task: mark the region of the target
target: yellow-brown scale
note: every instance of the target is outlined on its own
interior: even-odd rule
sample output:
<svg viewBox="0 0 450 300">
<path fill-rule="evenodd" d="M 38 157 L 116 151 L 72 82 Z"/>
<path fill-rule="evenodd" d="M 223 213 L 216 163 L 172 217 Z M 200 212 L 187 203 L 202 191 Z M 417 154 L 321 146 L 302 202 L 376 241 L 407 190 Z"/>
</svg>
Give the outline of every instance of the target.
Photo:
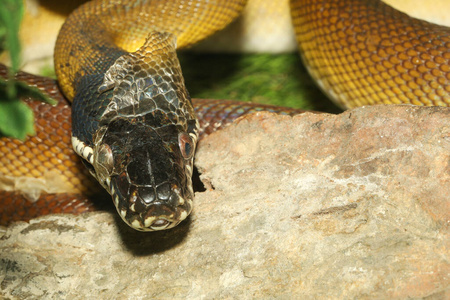
<svg viewBox="0 0 450 300">
<path fill-rule="evenodd" d="M 309 71 L 326 93 L 343 108 L 351 108 L 364 105 L 379 104 L 403 104 L 446 106 L 450 106 L 450 32 L 449 28 L 412 18 L 394 9 L 380 1 L 364 0 L 292 0 L 291 5 L 292 16 L 301 54 Z"/>
<path fill-rule="evenodd" d="M 71 147 L 71 124 L 70 107 L 58 91 L 54 81 L 37 76 L 28 78 L 28 84 L 37 86 L 46 91 L 53 98 L 59 102 L 54 106 L 29 99 L 24 99 L 39 117 L 35 123 L 36 135 L 29 137 L 24 141 L 4 137 L 0 139 L 0 152 L 4 154 L 0 156 L 0 190 L 9 191 L 20 191 L 32 201 L 36 201 L 41 193 L 81 193 L 90 196 L 99 190 L 98 184 L 93 181 L 89 173 L 73 151 Z M 6 73 L 6 69 L 2 69 L 1 73 Z"/>
<path fill-rule="evenodd" d="M 28 138 L 24 141 L 4 137 L 0 138 L 0 192 L 1 205 L 0 218 L 0 225 L 6 225 L 14 221 L 25 220 L 51 213 L 80 213 L 92 210 L 96 207 L 101 207 L 94 202 L 101 189 L 100 185 L 94 180 L 71 147 L 71 124 L 70 107 L 60 92 L 54 80 L 24 73 L 19 73 L 17 79 L 37 87 L 59 103 L 55 106 L 45 104 L 29 98 L 23 99 L 34 111 L 36 118 L 35 126 L 36 135 Z M 7 74 L 7 68 L 0 66 L 0 76 L 5 78 Z"/>
<path fill-rule="evenodd" d="M 66 97 L 71 101 L 75 95 L 75 85 L 80 76 L 94 73 L 105 58 L 105 54 L 113 56 L 119 48 L 127 52 L 134 52 L 142 46 L 151 31 L 168 32 L 177 37 L 177 48 L 182 48 L 192 44 L 223 28 L 236 17 L 245 5 L 245 1 L 235 0 L 204 1 L 200 0 L 187 1 L 183 0 L 170 1 L 162 0 L 152 0 L 134 1 L 130 0 L 98 1 L 94 0 L 81 6 L 70 15 L 62 27 L 55 46 L 55 67 L 59 83 Z"/>
</svg>

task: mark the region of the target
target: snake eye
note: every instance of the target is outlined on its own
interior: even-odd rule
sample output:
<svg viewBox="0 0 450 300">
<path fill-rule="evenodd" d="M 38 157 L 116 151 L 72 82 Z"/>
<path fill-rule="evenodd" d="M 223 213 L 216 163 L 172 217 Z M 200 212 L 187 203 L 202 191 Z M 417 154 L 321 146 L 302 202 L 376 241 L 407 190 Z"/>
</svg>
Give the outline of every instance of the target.
<svg viewBox="0 0 450 300">
<path fill-rule="evenodd" d="M 112 173 L 114 164 L 112 150 L 109 145 L 106 144 L 102 144 L 99 149 L 97 153 L 97 164 L 101 166 L 110 174 Z"/>
<path fill-rule="evenodd" d="M 182 154 L 185 159 L 188 159 L 192 157 L 194 153 L 195 147 L 194 141 L 193 140 L 189 135 L 189 134 L 182 132 L 184 133 L 179 134 L 178 140 L 179 142 L 179 146 Z"/>
</svg>

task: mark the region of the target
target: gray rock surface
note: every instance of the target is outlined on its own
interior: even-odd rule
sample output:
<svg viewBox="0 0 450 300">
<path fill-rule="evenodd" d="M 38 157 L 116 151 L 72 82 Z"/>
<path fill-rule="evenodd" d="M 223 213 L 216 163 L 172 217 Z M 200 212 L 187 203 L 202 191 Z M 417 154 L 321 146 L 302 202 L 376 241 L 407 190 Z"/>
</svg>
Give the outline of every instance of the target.
<svg viewBox="0 0 450 300">
<path fill-rule="evenodd" d="M 339 115 L 304 114 L 293 118 L 263 113 L 245 117 L 224 130 L 211 135 L 199 145 L 196 161 L 207 187 L 206 191 L 196 194 L 194 211 L 189 220 L 166 232 L 140 233 L 127 228 L 116 215 L 105 213 L 91 213 L 80 216 L 50 216 L 14 225 L 4 230 L 0 243 L 0 287 L 2 297 L 13 299 L 218 299 L 276 298 L 281 299 L 374 299 L 407 298 L 450 299 L 450 200 L 450 109 L 403 106 L 357 108 Z"/>
</svg>

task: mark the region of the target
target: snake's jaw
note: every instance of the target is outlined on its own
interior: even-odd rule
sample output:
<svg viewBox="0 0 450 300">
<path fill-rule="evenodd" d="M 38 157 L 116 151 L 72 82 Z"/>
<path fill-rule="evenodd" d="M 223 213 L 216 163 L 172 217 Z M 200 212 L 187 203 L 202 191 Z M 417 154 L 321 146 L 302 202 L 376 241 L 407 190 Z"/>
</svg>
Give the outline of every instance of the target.
<svg viewBox="0 0 450 300">
<path fill-rule="evenodd" d="M 151 231 L 162 230 L 174 227 L 187 217 L 191 213 L 194 194 L 192 186 L 193 159 L 195 148 L 196 135 L 179 125 L 170 124 L 155 128 L 151 126 L 160 115 L 152 113 L 138 118 L 125 118 L 119 117 L 112 121 L 102 134 L 93 150 L 93 167 L 96 178 L 112 196 L 118 212 L 124 221 L 134 229 L 142 231 Z"/>
</svg>

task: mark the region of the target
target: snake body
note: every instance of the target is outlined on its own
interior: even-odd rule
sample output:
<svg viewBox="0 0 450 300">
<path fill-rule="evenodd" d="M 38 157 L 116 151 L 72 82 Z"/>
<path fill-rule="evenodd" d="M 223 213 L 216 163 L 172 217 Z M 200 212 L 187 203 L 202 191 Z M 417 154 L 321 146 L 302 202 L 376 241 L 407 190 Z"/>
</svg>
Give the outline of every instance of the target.
<svg viewBox="0 0 450 300">
<path fill-rule="evenodd" d="M 171 228 L 183 220 L 191 212 L 193 195 L 191 180 L 193 157 L 199 129 L 193 106 L 185 87 L 174 48 L 192 44 L 229 23 L 242 9 L 245 1 L 130 1 L 120 0 L 108 1 L 94 0 L 82 6 L 71 15 L 61 29 L 55 48 L 55 65 L 59 83 L 66 97 L 72 101 L 72 145 L 97 181 L 111 194 L 117 209 L 125 222 L 137 230 L 147 231 Z M 337 103 L 345 108 L 369 104 L 387 104 L 400 103 L 449 106 L 450 102 L 450 37 L 448 28 L 417 20 L 398 12 L 379 1 L 363 0 L 291 0 L 291 9 L 301 55 L 309 71 L 326 93 Z"/>
<path fill-rule="evenodd" d="M 450 106 L 450 32 L 449 28 L 413 18 L 396 10 L 380 1 L 362 0 L 293 0 L 290 5 L 300 51 L 310 73 L 314 77 L 321 88 L 339 105 L 344 108 L 351 108 L 364 105 L 383 104 L 404 104 L 446 106 Z"/>
</svg>

